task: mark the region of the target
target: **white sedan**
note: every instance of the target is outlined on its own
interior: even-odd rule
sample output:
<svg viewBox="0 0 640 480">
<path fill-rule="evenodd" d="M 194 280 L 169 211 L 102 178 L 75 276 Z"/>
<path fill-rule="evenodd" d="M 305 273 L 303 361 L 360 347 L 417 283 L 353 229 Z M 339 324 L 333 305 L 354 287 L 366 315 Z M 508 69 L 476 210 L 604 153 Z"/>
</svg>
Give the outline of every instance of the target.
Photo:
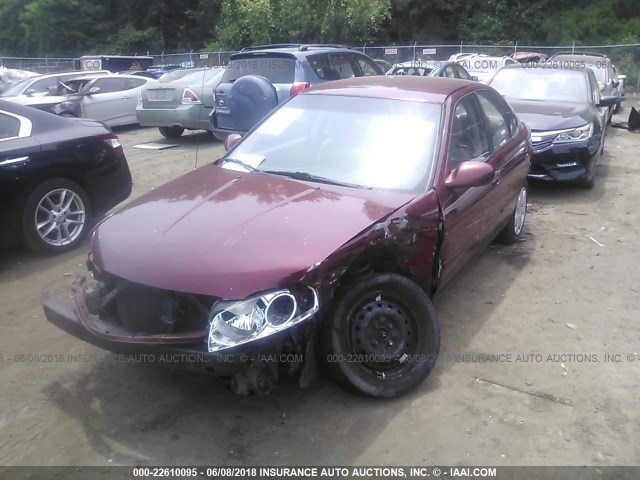
<svg viewBox="0 0 640 480">
<path fill-rule="evenodd" d="M 146 87 L 159 84 L 156 80 L 140 76 L 126 75 L 104 75 L 96 77 L 81 77 L 65 83 L 69 93 L 66 97 L 66 103 L 71 103 L 74 108 L 73 115 L 85 118 L 89 118 L 101 121 L 111 127 L 138 123 L 136 109 L 141 90 Z"/>
</svg>

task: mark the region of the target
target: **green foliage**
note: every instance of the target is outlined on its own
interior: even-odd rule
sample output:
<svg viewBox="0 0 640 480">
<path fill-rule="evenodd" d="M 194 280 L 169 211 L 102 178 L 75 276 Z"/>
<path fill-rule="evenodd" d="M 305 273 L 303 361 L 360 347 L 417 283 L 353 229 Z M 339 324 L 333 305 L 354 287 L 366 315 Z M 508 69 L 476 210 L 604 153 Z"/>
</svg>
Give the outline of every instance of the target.
<svg viewBox="0 0 640 480">
<path fill-rule="evenodd" d="M 470 42 L 513 45 L 516 41 L 520 44 L 587 44 L 640 42 L 640 13 L 637 0 L 456 0 L 147 0 L 143 2 L 127 0 L 0 0 L 0 56 L 73 56 L 91 53 L 114 53 L 129 54 L 149 51 L 154 53 L 199 50 L 237 49 L 244 46 L 273 42 L 314 42 L 364 44 L 414 43 Z M 637 48 L 619 61 L 630 67 L 640 61 Z"/>
</svg>

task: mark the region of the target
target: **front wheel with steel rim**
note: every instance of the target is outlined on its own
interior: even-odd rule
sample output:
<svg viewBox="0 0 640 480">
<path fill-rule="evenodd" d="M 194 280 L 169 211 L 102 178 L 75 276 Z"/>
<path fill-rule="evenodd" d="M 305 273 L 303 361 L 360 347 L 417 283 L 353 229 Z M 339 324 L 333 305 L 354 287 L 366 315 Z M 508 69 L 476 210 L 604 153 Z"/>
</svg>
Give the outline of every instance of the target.
<svg viewBox="0 0 640 480">
<path fill-rule="evenodd" d="M 394 397 L 402 394 L 420 384 L 435 365 L 440 346 L 440 327 L 433 304 L 423 290 L 407 277 L 393 273 L 380 273 L 364 278 L 356 284 L 347 284 L 337 295 L 328 316 L 323 334 L 324 363 L 332 377 L 342 386 L 355 392 L 375 397 Z"/>
<path fill-rule="evenodd" d="M 25 203 L 23 215 L 23 224 L 26 240 L 30 247 L 36 250 L 47 253 L 58 253 L 72 249 L 85 237 L 89 230 L 90 204 L 88 196 L 82 188 L 74 182 L 64 179 L 50 179 L 37 186 L 32 192 Z"/>
<path fill-rule="evenodd" d="M 500 241 L 507 244 L 513 244 L 520 240 L 523 232 L 526 218 L 528 195 L 528 189 L 526 184 L 521 188 L 517 198 L 514 210 L 508 222 L 500 233 L 499 238 Z"/>
</svg>

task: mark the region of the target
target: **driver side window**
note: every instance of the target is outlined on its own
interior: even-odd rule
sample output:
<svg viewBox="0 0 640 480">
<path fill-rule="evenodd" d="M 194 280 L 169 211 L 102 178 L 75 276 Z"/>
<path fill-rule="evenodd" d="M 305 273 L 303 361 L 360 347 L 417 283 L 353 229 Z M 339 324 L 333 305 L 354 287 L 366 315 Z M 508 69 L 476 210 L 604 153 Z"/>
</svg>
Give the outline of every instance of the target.
<svg viewBox="0 0 640 480">
<path fill-rule="evenodd" d="M 476 101 L 473 95 L 467 95 L 456 105 L 452 122 L 451 135 L 449 147 L 449 170 L 452 171 L 462 163 L 471 160 L 478 160 L 483 161 L 487 159 L 489 154 L 489 147 L 485 125 L 481 115 Z"/>
</svg>

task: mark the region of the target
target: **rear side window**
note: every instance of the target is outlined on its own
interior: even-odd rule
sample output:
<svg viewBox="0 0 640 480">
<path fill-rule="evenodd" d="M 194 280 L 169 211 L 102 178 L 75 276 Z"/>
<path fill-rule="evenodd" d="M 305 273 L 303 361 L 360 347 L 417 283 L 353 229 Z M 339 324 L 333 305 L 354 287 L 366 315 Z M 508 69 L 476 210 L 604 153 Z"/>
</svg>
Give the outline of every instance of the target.
<svg viewBox="0 0 640 480">
<path fill-rule="evenodd" d="M 139 87 L 147 83 L 147 81 L 143 79 L 126 79 L 126 89 L 131 89 Z"/>
<path fill-rule="evenodd" d="M 17 118 L 1 113 L 0 114 L 0 139 L 4 139 L 16 137 L 19 135 L 20 127 L 20 122 Z"/>
<path fill-rule="evenodd" d="M 293 83 L 296 64 L 295 58 L 289 57 L 282 57 L 270 55 L 258 56 L 255 55 L 244 58 L 236 58 L 230 61 L 221 80 L 223 82 L 232 82 L 246 75 L 258 75 L 267 78 L 272 84 L 285 83 Z"/>
<path fill-rule="evenodd" d="M 90 88 L 96 87 L 100 88 L 100 93 L 111 93 L 129 89 L 129 88 L 127 80 L 129 79 L 119 78 L 104 78 L 96 80 L 93 84 L 92 83 Z M 143 82 L 145 80 L 140 80 Z"/>
</svg>

